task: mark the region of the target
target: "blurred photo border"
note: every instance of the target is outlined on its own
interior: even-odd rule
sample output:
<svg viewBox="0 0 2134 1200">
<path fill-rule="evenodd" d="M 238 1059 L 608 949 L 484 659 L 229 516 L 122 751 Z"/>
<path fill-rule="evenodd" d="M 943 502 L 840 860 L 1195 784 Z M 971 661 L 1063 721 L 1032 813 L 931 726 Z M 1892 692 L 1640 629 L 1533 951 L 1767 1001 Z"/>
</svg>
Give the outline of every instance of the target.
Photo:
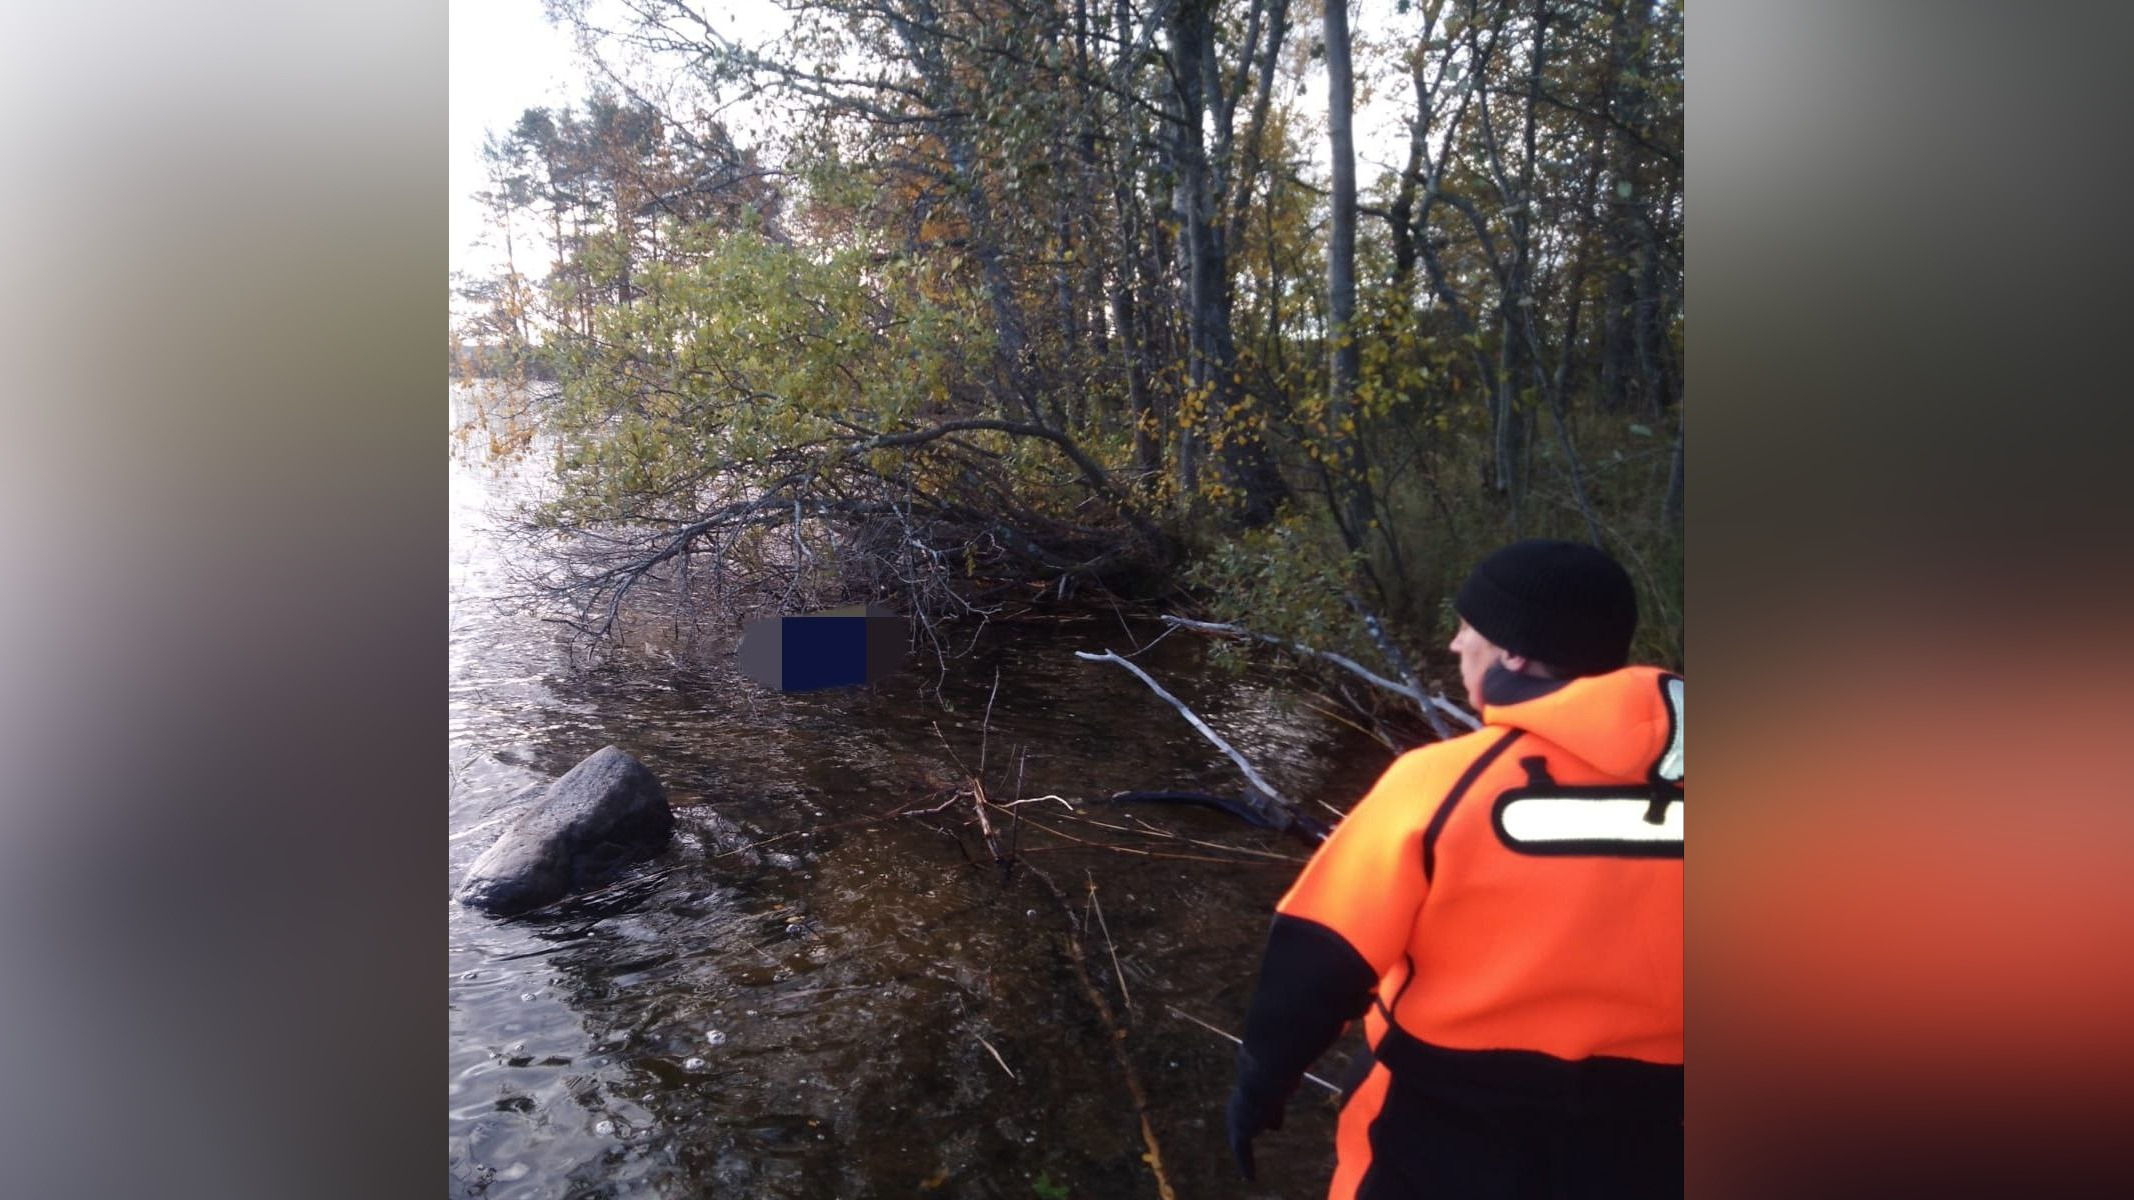
<svg viewBox="0 0 2134 1200">
<path fill-rule="evenodd" d="M 421 1195 L 437 1187 L 445 1026 L 445 445 L 438 416 L 446 319 L 446 6 L 395 1 L 357 9 L 228 4 L 25 10 L 0 52 L 8 278 L 3 307 L 8 669 L 0 686 L 11 785 L 0 792 L 0 1019 L 11 1061 L 1 1138 L 20 1194 L 255 1197 Z M 2121 313 L 2126 263 L 2115 59 L 2134 17 L 2107 9 L 1705 2 L 1687 7 L 1688 642 L 1700 716 L 1699 808 L 1689 865 L 1689 1147 L 1691 1196 L 2081 1194 L 2098 1191 L 2134 1096 L 2134 909 L 2124 752 L 2129 583 Z"/>
</svg>

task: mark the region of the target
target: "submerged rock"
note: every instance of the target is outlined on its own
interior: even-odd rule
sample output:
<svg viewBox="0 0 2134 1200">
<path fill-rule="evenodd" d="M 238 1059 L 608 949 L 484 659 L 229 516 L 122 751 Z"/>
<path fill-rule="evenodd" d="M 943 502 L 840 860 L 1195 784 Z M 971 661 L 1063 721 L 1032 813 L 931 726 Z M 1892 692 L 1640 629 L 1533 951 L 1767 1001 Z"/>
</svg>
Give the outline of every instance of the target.
<svg viewBox="0 0 2134 1200">
<path fill-rule="evenodd" d="M 755 846 L 761 835 L 742 826 L 706 805 L 687 806 L 676 817 L 689 830 L 706 858 L 728 870 L 741 869 L 752 870 L 762 868 L 766 856 Z"/>
<path fill-rule="evenodd" d="M 463 905 L 501 915 L 525 912 L 605 881 L 622 865 L 652 856 L 667 844 L 675 822 L 663 786 L 645 765 L 611 744 L 589 756 L 549 786 L 529 811 L 519 817 L 471 867 L 456 896 Z"/>
</svg>

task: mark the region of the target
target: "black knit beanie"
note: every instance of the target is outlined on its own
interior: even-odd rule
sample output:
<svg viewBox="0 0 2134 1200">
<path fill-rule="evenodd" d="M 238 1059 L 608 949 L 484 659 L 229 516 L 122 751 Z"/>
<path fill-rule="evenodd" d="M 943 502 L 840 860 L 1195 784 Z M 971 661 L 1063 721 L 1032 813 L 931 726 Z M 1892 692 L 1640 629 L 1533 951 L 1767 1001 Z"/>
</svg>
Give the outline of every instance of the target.
<svg viewBox="0 0 2134 1200">
<path fill-rule="evenodd" d="M 1481 635 L 1501 648 L 1576 675 L 1602 674 L 1625 666 L 1637 616 L 1635 592 L 1628 574 L 1613 558 L 1593 546 L 1567 541 L 1527 539 L 1502 548 L 1482 559 L 1457 593 L 1454 609 Z"/>
</svg>

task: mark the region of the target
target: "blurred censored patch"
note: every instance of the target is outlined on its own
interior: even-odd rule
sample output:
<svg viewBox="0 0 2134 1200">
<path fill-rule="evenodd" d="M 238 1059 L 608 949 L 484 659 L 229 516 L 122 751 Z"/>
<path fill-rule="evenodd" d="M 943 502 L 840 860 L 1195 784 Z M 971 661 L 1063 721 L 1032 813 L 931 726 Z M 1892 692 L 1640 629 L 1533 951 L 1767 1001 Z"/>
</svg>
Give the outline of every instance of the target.
<svg viewBox="0 0 2134 1200">
<path fill-rule="evenodd" d="M 1701 713 L 1700 795 L 1725 797 L 1701 809 L 1699 866 L 1690 875 L 1690 969 L 1699 1066 L 1691 1072 L 1693 1145 L 1722 1179 L 1688 1192 L 1732 1197 L 2091 1196 L 2125 1191 L 2125 1133 L 2134 1115 L 2134 897 L 2134 803 L 2128 803 L 2125 730 L 2134 725 L 2134 646 L 2115 562 L 2091 574 L 2026 558 L 2019 569 L 1979 553 L 1939 573 L 1887 552 L 1868 564 L 1827 560 L 1768 589 L 1800 623 L 1758 619 L 1724 669 L 1700 676 Z"/>
<path fill-rule="evenodd" d="M 876 683 L 896 671 L 904 662 L 910 638 L 909 621 L 891 611 L 871 604 L 752 620 L 746 626 L 736 652 L 741 672 L 764 686 L 787 694 Z"/>
</svg>

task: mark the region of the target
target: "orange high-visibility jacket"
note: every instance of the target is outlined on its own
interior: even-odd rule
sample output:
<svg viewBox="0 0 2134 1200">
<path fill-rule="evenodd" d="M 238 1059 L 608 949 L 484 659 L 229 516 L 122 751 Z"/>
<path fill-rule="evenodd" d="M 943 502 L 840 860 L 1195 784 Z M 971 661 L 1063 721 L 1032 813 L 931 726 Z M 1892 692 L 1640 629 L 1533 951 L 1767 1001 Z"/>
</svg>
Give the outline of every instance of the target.
<svg viewBox="0 0 2134 1200">
<path fill-rule="evenodd" d="M 1360 1014 L 1378 1065 L 1344 1111 L 1335 1195 L 1354 1188 L 1375 1147 L 1398 1129 L 1369 1130 L 1380 1111 L 1398 1111 L 1402 1094 L 1530 1111 L 1680 1121 L 1683 1049 L 1682 678 L 1654 668 L 1634 667 L 1561 683 L 1494 674 L 1484 704 L 1481 730 L 1401 755 L 1339 825 L 1278 905 L 1240 1056 L 1241 1084 L 1287 1094 L 1307 1066 Z"/>
</svg>

